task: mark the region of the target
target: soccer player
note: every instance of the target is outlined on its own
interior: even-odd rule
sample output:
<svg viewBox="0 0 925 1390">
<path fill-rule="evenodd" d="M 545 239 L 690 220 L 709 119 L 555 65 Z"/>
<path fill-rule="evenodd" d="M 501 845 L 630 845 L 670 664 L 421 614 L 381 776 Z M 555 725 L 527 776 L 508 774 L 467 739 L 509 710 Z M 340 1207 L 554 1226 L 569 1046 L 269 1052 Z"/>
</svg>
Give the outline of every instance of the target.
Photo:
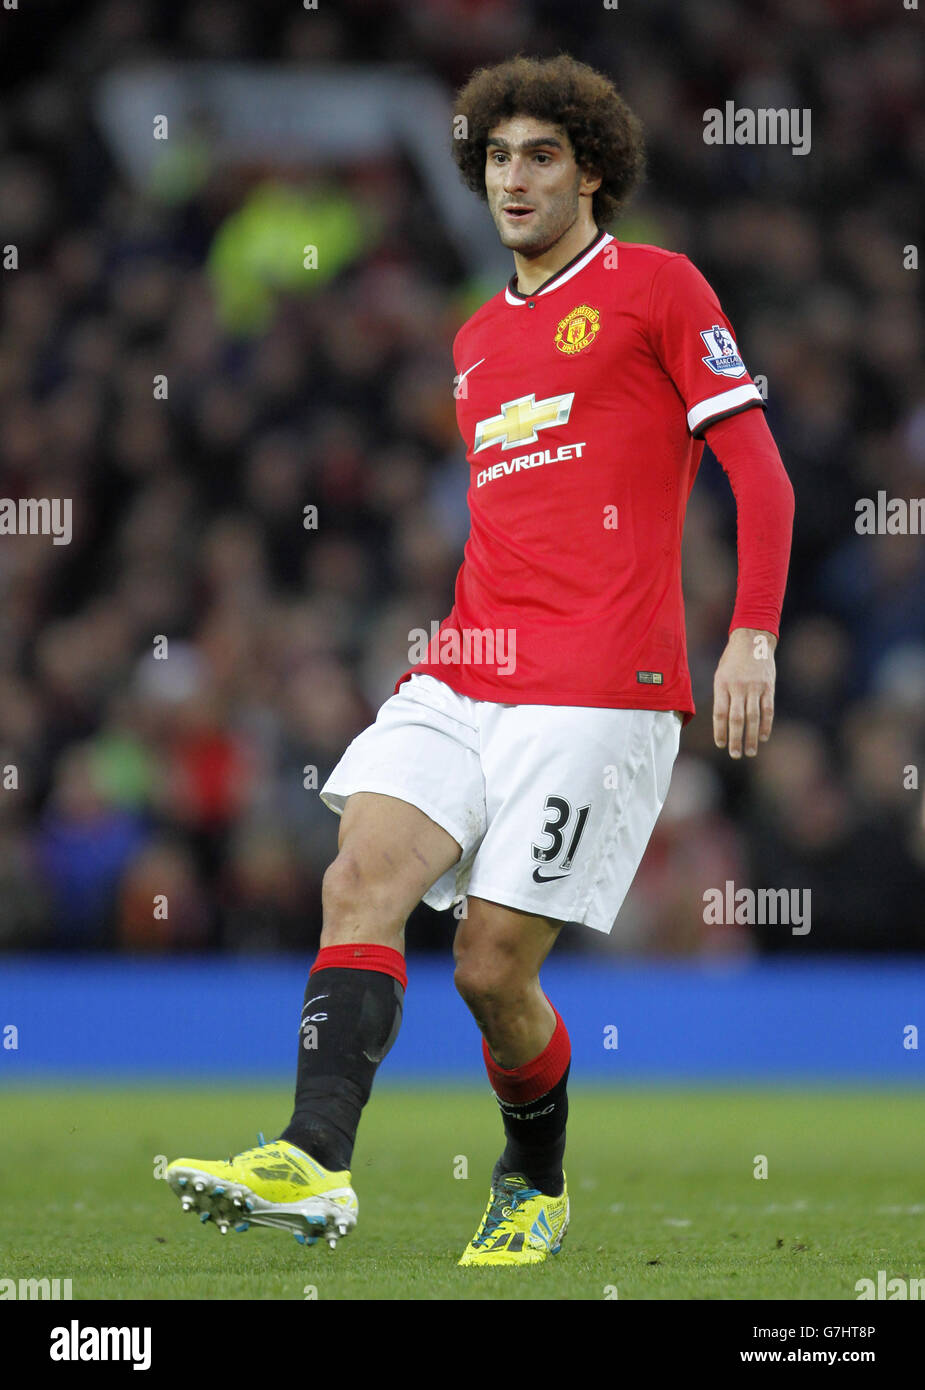
<svg viewBox="0 0 925 1390">
<path fill-rule="evenodd" d="M 489 1203 L 461 1265 L 532 1265 L 559 1251 L 570 1216 L 563 1164 L 570 1048 L 566 1025 L 540 984 L 539 970 L 566 921 L 610 932 L 667 794 L 682 727 L 695 713 L 687 664 L 681 580 L 681 541 L 686 505 L 706 439 L 727 472 L 736 499 L 739 567 L 735 608 L 714 684 L 714 741 L 734 758 L 754 755 L 772 727 L 775 649 L 790 549 L 794 494 L 765 421 L 762 398 L 739 354 L 733 330 L 709 284 L 682 253 L 616 241 L 605 229 L 639 180 L 643 156 L 639 124 L 606 77 L 565 56 L 543 61 L 519 58 L 476 73 L 458 95 L 455 157 L 467 185 L 484 199 L 514 263 L 514 276 L 459 330 L 454 346 L 458 419 L 470 462 L 470 531 L 451 609 L 422 662 L 401 678 L 372 725 L 353 741 L 320 793 L 340 816 L 339 853 L 323 877 L 323 938 L 304 994 L 294 1113 L 279 1139 L 223 1163 L 182 1159 L 169 1166 L 168 1180 L 187 1208 L 219 1222 L 279 1226 L 312 1243 L 323 1235 L 332 1245 L 356 1223 L 357 1203 L 349 1171 L 358 1123 L 378 1066 L 397 1037 L 405 988 L 404 927 L 420 899 L 440 910 L 466 899 L 454 945 L 456 985 L 481 1030 L 484 1061 L 501 1113 L 506 1143 L 492 1174 Z"/>
</svg>

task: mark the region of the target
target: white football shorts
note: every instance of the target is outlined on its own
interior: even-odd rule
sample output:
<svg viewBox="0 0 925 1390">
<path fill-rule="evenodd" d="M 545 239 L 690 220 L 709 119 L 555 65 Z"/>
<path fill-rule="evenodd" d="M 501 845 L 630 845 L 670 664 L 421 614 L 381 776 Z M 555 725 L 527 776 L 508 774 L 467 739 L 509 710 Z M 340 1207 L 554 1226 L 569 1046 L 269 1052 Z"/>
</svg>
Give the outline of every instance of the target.
<svg viewBox="0 0 925 1390">
<path fill-rule="evenodd" d="M 678 712 L 485 702 L 464 696 L 431 675 L 413 675 L 381 706 L 375 722 L 353 740 L 319 792 L 325 804 L 340 815 L 348 796 L 358 791 L 379 792 L 413 804 L 449 833 L 462 848 L 461 858 L 431 886 L 422 901 L 440 911 L 469 895 L 542 916 L 610 933 L 666 797 L 679 744 L 681 717 Z"/>
</svg>

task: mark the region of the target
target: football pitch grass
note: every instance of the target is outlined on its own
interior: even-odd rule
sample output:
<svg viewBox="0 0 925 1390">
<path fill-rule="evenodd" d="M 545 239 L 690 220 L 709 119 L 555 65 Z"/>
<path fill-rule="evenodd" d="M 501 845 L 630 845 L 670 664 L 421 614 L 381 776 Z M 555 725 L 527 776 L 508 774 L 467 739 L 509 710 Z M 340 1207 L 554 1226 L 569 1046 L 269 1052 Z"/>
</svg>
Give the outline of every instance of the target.
<svg viewBox="0 0 925 1390">
<path fill-rule="evenodd" d="M 278 1133 L 288 1119 L 288 1085 L 8 1087 L 0 1092 L 4 1202 L 0 1206 L 0 1278 L 71 1278 L 73 1299 L 414 1300 L 670 1300 L 855 1300 L 859 1278 L 925 1278 L 925 1101 L 912 1091 L 750 1089 L 571 1088 L 567 1169 L 572 1222 L 560 1255 L 532 1269 L 459 1269 L 456 1262 L 482 1216 L 501 1139 L 500 1116 L 486 1087 L 388 1085 L 382 1078 L 363 1117 L 352 1172 L 359 1200 L 358 1228 L 332 1251 L 322 1242 L 308 1249 L 283 1233 L 258 1228 L 225 1235 L 182 1212 L 167 1183 L 154 1178 L 160 1156 L 222 1158 Z"/>
</svg>

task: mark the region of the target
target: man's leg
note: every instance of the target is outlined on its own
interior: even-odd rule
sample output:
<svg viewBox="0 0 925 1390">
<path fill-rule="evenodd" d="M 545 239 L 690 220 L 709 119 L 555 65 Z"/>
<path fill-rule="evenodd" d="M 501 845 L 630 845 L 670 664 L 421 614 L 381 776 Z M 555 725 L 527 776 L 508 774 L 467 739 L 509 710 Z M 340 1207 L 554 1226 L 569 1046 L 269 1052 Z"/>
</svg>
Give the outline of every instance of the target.
<svg viewBox="0 0 925 1390">
<path fill-rule="evenodd" d="M 225 1160 L 176 1159 L 167 1168 L 167 1180 L 185 1210 L 213 1222 L 223 1234 L 233 1225 L 238 1232 L 255 1225 L 287 1230 L 308 1245 L 324 1236 L 332 1246 L 355 1225 L 358 1205 L 348 1174 L 358 1123 L 378 1065 L 398 1033 L 404 989 L 403 933 L 407 916 L 429 887 L 461 857 L 459 844 L 413 805 L 382 794 L 358 793 L 347 798 L 341 822 L 338 856 L 325 874 L 323 889 L 324 925 L 321 947 L 309 980 L 301 1024 L 295 1107 L 292 1120 L 280 1139 Z"/>
<path fill-rule="evenodd" d="M 563 1188 L 562 1164 L 568 1108 L 566 1089 L 571 1049 L 564 1024 L 544 994 L 539 981 L 539 969 L 556 940 L 561 923 L 470 896 L 454 942 L 455 984 L 472 1012 L 483 1035 L 483 1052 L 490 1080 L 501 1108 L 507 1144 L 496 1171 L 522 1173 L 539 1192 L 558 1197 Z"/>
<path fill-rule="evenodd" d="M 323 879 L 323 927 L 320 950 L 310 974 L 303 1005 L 294 1112 L 281 1138 L 302 1149 L 329 1171 L 349 1169 L 360 1115 L 369 1097 L 376 1069 L 395 1041 L 400 1023 L 404 992 L 404 929 L 407 917 L 433 883 L 460 858 L 461 847 L 453 837 L 412 804 L 377 793 L 359 792 L 347 797 L 339 829 L 339 852 Z"/>
</svg>

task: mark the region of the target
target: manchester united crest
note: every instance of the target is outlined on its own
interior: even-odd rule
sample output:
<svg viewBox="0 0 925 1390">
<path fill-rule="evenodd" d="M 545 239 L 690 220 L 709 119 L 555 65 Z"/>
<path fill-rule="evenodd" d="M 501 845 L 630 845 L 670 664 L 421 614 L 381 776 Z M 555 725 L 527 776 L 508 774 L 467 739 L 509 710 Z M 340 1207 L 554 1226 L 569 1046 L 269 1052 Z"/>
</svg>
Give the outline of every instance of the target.
<svg viewBox="0 0 925 1390">
<path fill-rule="evenodd" d="M 574 307 L 558 324 L 555 336 L 555 345 L 558 350 L 567 355 L 572 355 L 586 349 L 595 341 L 600 329 L 600 312 L 585 304 Z"/>
</svg>

